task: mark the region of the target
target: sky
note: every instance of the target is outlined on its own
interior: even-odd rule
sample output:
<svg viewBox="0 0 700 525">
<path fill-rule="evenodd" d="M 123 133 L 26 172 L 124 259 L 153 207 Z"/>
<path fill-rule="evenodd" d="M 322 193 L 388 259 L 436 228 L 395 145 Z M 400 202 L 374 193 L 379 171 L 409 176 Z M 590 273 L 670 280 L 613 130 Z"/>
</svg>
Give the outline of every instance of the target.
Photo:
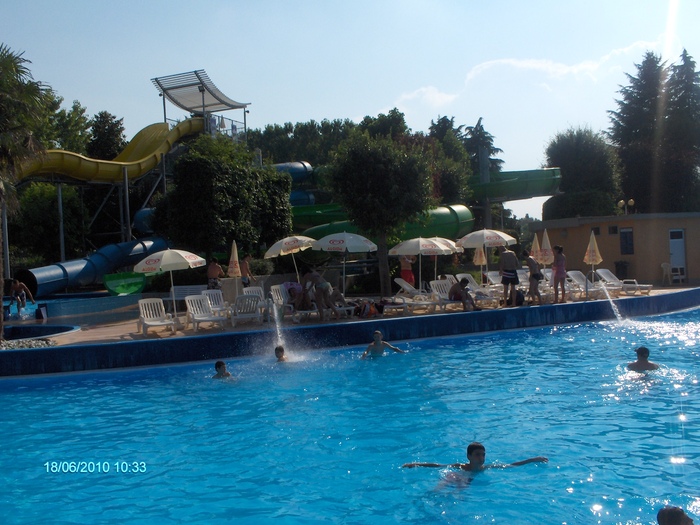
<svg viewBox="0 0 700 525">
<path fill-rule="evenodd" d="M 29 60 L 33 78 L 50 86 L 62 98 L 67 109 L 77 99 L 90 116 L 104 110 L 122 119 L 129 139 L 145 126 L 163 120 L 163 105 L 151 78 L 204 69 L 217 87 L 232 100 L 250 103 L 247 125 L 253 129 L 275 124 L 341 119 L 357 121 L 399 108 L 413 132 L 427 132 L 432 122 L 443 116 L 454 117 L 455 125 L 475 125 L 479 118 L 500 150 L 504 171 L 536 169 L 544 166 L 546 145 L 557 133 L 581 126 L 604 132 L 610 124 L 608 111 L 617 109 L 620 87 L 628 84 L 627 74 L 635 75 L 646 51 L 653 51 L 669 64 L 676 63 L 683 49 L 700 61 L 700 2 L 693 0 L 529 0 L 471 0 L 176 0 L 104 1 L 0 0 L 0 41 Z M 542 197 L 505 203 L 518 217 L 541 218 Z M 184 119 L 186 112 L 167 104 L 167 118 Z M 225 116 L 243 121 L 242 110 L 226 112 Z"/>
</svg>

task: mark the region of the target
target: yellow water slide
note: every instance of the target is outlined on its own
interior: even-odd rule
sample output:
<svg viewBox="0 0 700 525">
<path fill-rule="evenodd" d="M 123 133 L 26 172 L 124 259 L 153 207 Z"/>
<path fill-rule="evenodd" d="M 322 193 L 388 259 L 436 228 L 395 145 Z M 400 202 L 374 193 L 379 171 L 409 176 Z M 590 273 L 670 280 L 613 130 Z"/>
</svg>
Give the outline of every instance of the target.
<svg viewBox="0 0 700 525">
<path fill-rule="evenodd" d="M 74 153 L 61 150 L 51 150 L 22 166 L 18 175 L 18 181 L 37 175 L 60 175 L 85 182 L 108 183 L 123 182 L 123 169 L 126 168 L 128 180 L 137 179 L 156 167 L 162 155 L 168 153 L 179 140 L 186 136 L 202 132 L 204 128 L 203 118 L 192 118 L 179 123 L 172 130 L 167 123 L 158 123 L 150 125 L 138 132 L 123 151 L 113 161 L 96 160 Z"/>
</svg>

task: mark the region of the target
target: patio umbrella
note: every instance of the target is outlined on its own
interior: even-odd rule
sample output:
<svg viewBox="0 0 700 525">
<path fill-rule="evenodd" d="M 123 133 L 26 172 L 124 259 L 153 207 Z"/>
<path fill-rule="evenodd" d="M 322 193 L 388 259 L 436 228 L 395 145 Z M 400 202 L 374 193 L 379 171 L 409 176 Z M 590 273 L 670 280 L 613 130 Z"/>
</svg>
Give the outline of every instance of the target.
<svg viewBox="0 0 700 525">
<path fill-rule="evenodd" d="M 177 313 L 172 272 L 178 270 L 201 267 L 206 265 L 206 259 L 187 251 L 174 249 L 167 249 L 150 255 L 135 265 L 133 271 L 139 273 L 154 273 L 167 271 L 170 273 L 171 289 L 174 316 L 177 321 Z"/>
<path fill-rule="evenodd" d="M 274 243 L 267 251 L 264 255 L 265 259 L 291 254 L 295 268 L 298 282 L 300 281 L 299 274 L 294 255 L 296 253 L 311 248 L 312 244 L 315 240 L 311 237 L 301 236 L 294 236 L 286 237 Z"/>
<path fill-rule="evenodd" d="M 240 267 L 237 246 L 235 239 L 232 244 L 231 252 L 227 270 L 228 277 L 233 277 L 242 278 L 242 273 Z M 236 278 L 235 285 L 235 298 L 241 293 L 239 289 L 240 280 Z"/>
<path fill-rule="evenodd" d="M 598 248 L 597 242 L 593 230 L 591 233 L 588 246 L 585 253 L 583 261 L 587 264 L 591 264 L 591 271 L 594 275 L 594 266 L 600 264 L 603 260 L 603 259 Z"/>
<path fill-rule="evenodd" d="M 538 263 L 542 263 L 541 259 L 542 255 L 542 251 L 541 251 L 537 235 L 535 233 L 531 248 L 530 254 Z"/>
<path fill-rule="evenodd" d="M 498 230 L 483 229 L 469 233 L 457 241 L 457 245 L 466 248 L 481 248 L 483 251 L 485 248 L 511 245 L 517 242 L 515 238 L 503 232 Z M 488 273 L 488 263 L 485 256 L 484 261 Z M 482 273 L 482 285 L 483 283 L 483 271 Z"/>
<path fill-rule="evenodd" d="M 461 253 L 465 250 L 461 246 L 457 246 L 456 242 L 446 238 L 438 237 L 432 237 L 428 240 L 434 241 L 447 246 L 451 249 L 451 254 L 457 253 Z M 437 264 L 435 264 L 435 280 L 437 280 Z"/>
<path fill-rule="evenodd" d="M 343 294 L 345 294 L 345 266 L 347 253 L 359 253 L 377 251 L 377 245 L 368 239 L 358 234 L 343 232 L 330 234 L 312 243 L 312 249 L 335 253 L 343 253 Z"/>
<path fill-rule="evenodd" d="M 554 260 L 554 256 L 548 235 L 546 228 L 543 234 L 543 238 L 541 250 L 541 259 L 539 262 L 544 265 L 552 264 Z"/>
<path fill-rule="evenodd" d="M 422 266 L 421 255 L 448 255 L 454 253 L 457 248 L 456 245 L 452 247 L 449 240 L 440 238 L 426 238 L 418 237 L 401 242 L 389 250 L 388 255 L 392 256 L 411 255 L 419 257 L 419 288 L 421 287 L 422 281 Z"/>
<path fill-rule="evenodd" d="M 483 271 L 483 265 L 487 265 L 487 261 L 484 249 L 483 247 L 477 247 L 475 251 L 473 259 L 473 264 L 479 265 L 480 269 L 481 281 L 483 285 L 484 274 Z"/>
<path fill-rule="evenodd" d="M 231 253 L 228 265 L 228 269 L 227 272 L 230 277 L 242 277 L 239 261 L 237 246 L 235 239 L 232 243 Z"/>
</svg>

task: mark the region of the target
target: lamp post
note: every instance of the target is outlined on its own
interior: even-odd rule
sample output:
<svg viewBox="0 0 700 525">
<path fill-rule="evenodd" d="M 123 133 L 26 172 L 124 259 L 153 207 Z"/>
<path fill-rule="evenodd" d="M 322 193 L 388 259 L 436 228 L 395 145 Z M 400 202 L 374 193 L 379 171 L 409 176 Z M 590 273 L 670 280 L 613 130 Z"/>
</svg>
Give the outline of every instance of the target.
<svg viewBox="0 0 700 525">
<path fill-rule="evenodd" d="M 244 140 L 247 145 L 247 117 L 246 117 L 249 112 L 250 111 L 244 108 Z"/>
<path fill-rule="evenodd" d="M 624 214 L 628 216 L 628 206 L 629 208 L 634 207 L 635 203 L 634 199 L 630 199 L 626 201 L 624 199 L 620 199 L 622 200 L 618 201 L 617 205 L 620 209 L 624 209 Z"/>
</svg>

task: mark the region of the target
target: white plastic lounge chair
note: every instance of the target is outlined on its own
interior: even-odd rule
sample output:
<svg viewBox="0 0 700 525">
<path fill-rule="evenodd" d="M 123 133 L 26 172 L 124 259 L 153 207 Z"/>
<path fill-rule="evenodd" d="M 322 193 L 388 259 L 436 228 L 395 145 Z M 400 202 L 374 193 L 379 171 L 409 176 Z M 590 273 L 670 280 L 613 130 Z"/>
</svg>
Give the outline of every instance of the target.
<svg viewBox="0 0 700 525">
<path fill-rule="evenodd" d="M 217 289 L 210 290 L 205 290 L 200 293 L 208 298 L 213 312 L 222 315 L 227 315 L 230 310 L 230 305 L 226 302 L 224 300 L 222 291 Z"/>
<path fill-rule="evenodd" d="M 319 314 L 315 304 L 312 304 L 313 309 L 309 310 L 296 310 L 294 306 L 290 301 L 288 292 L 284 285 L 274 285 L 270 287 L 273 300 L 276 306 L 284 309 L 284 314 L 291 313 L 295 323 L 297 323 L 304 318 L 309 319 L 311 314 Z"/>
<path fill-rule="evenodd" d="M 608 269 L 597 269 L 596 273 L 606 285 L 615 285 L 621 287 L 621 293 L 632 295 L 636 294 L 638 291 L 642 294 L 649 294 L 654 285 L 648 284 L 640 284 L 634 279 L 625 279 L 621 280 L 612 272 Z"/>
<path fill-rule="evenodd" d="M 150 298 L 148 299 L 142 299 L 138 301 L 139 309 L 139 319 L 137 322 L 137 331 L 141 331 L 145 337 L 149 327 L 166 326 L 172 331 L 176 332 L 176 321 L 170 313 L 166 314 L 163 300 L 159 298 Z"/>
<path fill-rule="evenodd" d="M 259 306 L 260 303 L 258 295 L 248 295 L 244 294 L 237 297 L 231 309 L 231 318 L 232 326 L 235 327 L 237 322 L 247 319 L 252 319 L 262 324 L 263 316 Z"/>
<path fill-rule="evenodd" d="M 446 280 L 438 280 L 436 281 L 430 281 L 430 285 L 434 300 L 436 300 L 441 309 L 445 311 L 447 306 L 454 305 L 462 306 L 462 300 L 449 300 L 449 291 L 452 285 Z"/>
<path fill-rule="evenodd" d="M 243 291 L 244 295 L 254 295 L 258 297 L 260 301 L 265 301 L 265 297 L 263 288 L 259 286 L 249 286 L 251 287 L 247 287 L 243 288 Z"/>
<path fill-rule="evenodd" d="M 585 289 L 582 293 L 582 289 L 567 277 L 564 284 L 565 295 L 573 301 L 585 299 Z M 553 301 L 554 296 L 554 291 L 552 279 L 552 268 L 545 268 L 541 270 L 547 285 L 540 284 L 541 296 L 549 298 L 550 294 Z"/>
<path fill-rule="evenodd" d="M 199 324 L 203 322 L 218 323 L 223 330 L 226 317 L 218 314 L 213 311 L 208 298 L 204 295 L 192 295 L 185 297 L 185 302 L 187 306 L 186 329 L 191 321 L 195 332 L 198 332 Z"/>
<path fill-rule="evenodd" d="M 422 296 L 427 296 L 428 292 L 421 289 L 417 289 L 405 280 L 401 278 L 395 278 L 394 282 L 400 286 L 400 290 L 398 291 L 396 295 L 404 295 L 409 297 Z"/>
<path fill-rule="evenodd" d="M 497 307 L 502 297 L 502 285 L 495 286 L 491 285 L 479 285 L 470 273 L 461 273 L 456 275 L 456 277 L 460 282 L 462 278 L 466 278 L 469 284 L 468 286 L 469 290 L 477 305 L 482 308 L 487 307 Z"/>
<path fill-rule="evenodd" d="M 604 285 L 600 282 L 593 283 L 587 279 L 587 277 L 580 271 L 576 270 L 567 271 L 567 275 L 583 293 L 583 298 L 594 299 L 604 299 L 607 297 Z M 612 297 L 612 287 L 608 292 Z M 618 296 L 619 294 L 619 288 L 618 290 Z"/>
</svg>

